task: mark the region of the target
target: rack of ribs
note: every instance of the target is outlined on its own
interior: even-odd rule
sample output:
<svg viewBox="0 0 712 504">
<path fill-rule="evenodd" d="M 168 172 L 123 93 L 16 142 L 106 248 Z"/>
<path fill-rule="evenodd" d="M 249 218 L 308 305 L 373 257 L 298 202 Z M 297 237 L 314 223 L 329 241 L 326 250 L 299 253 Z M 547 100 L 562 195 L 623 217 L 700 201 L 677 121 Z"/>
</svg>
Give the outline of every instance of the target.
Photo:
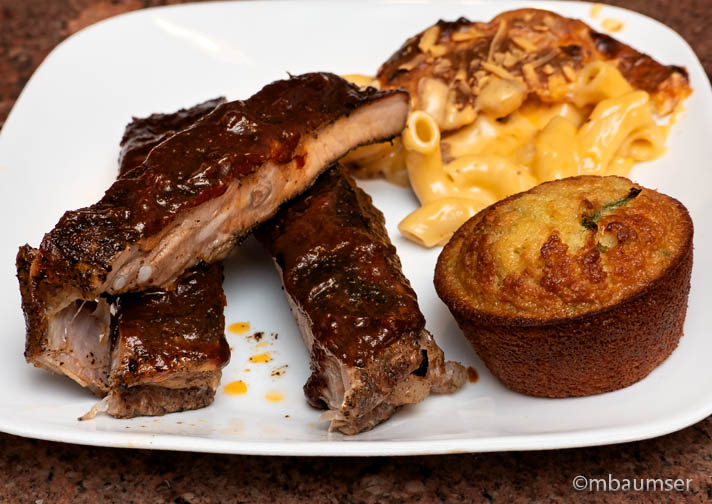
<svg viewBox="0 0 712 504">
<path fill-rule="evenodd" d="M 45 235 L 38 249 L 22 246 L 16 259 L 27 329 L 26 359 L 35 365 L 62 373 L 102 395 L 110 388 L 107 370 L 110 324 L 108 298 L 133 291 L 174 289 L 185 271 L 201 263 L 219 262 L 248 230 L 272 216 L 281 203 L 306 190 L 329 164 L 356 146 L 391 138 L 403 129 L 409 105 L 407 92 L 362 90 L 333 74 L 313 73 L 272 83 L 247 100 L 220 104 L 185 129 L 171 135 L 151 149 L 143 162 L 128 170 L 109 188 L 98 204 L 66 213 L 52 231 Z M 91 333 L 94 337 L 74 337 Z"/>
<path fill-rule="evenodd" d="M 220 264 L 196 267 L 181 278 L 171 292 L 158 290 L 120 295 L 113 300 L 110 319 L 111 337 L 104 342 L 97 341 L 97 333 L 90 330 L 76 331 L 61 350 L 55 353 L 53 360 L 61 362 L 58 371 L 71 377 L 82 375 L 82 360 L 74 358 L 73 348 L 78 345 L 87 346 L 93 342 L 96 347 L 83 355 L 99 378 L 89 384 L 99 395 L 108 394 L 84 419 L 90 418 L 100 411 L 122 418 L 144 415 L 160 415 L 171 412 L 204 407 L 212 403 L 221 375 L 221 369 L 229 362 L 229 347 L 225 339 L 223 310 L 225 299 L 222 289 L 222 268 Z M 121 144 L 119 178 L 141 163 L 151 149 L 170 136 L 184 129 L 222 103 L 224 99 L 216 99 L 170 114 L 155 114 L 143 119 L 135 118 L 126 128 Z M 91 310 L 80 310 L 67 323 L 90 329 L 92 324 L 81 325 L 82 321 Z"/>
<path fill-rule="evenodd" d="M 431 392 L 452 392 L 465 382 L 465 372 L 460 364 L 444 361 L 443 353 L 427 330 L 413 290 L 401 270 L 400 260 L 386 233 L 383 214 L 372 205 L 371 198 L 357 187 L 350 175 L 341 167 L 336 167 L 320 177 L 311 189 L 283 207 L 276 216 L 256 230 L 255 236 L 272 256 L 281 275 L 287 297 L 311 357 L 311 375 L 304 387 L 305 395 L 312 406 L 328 410 L 321 418 L 331 421 L 330 428 L 346 434 L 355 434 L 371 428 L 390 417 L 400 406 L 421 401 Z"/>
<path fill-rule="evenodd" d="M 218 263 L 210 266 L 200 265 L 181 277 L 172 291 L 156 290 L 118 295 L 113 304 L 114 312 L 111 321 L 111 357 L 108 375 L 109 394 L 85 418 L 89 418 L 100 410 L 119 418 L 154 415 L 204 407 L 211 404 L 220 382 L 222 368 L 230 361 L 230 351 L 224 332 L 224 307 L 226 302 L 222 287 L 222 265 Z M 126 128 L 121 143 L 119 177 L 123 176 L 144 161 L 150 150 L 172 135 L 184 129 L 225 101 L 220 97 L 171 114 L 153 114 L 146 118 L 135 118 Z"/>
</svg>

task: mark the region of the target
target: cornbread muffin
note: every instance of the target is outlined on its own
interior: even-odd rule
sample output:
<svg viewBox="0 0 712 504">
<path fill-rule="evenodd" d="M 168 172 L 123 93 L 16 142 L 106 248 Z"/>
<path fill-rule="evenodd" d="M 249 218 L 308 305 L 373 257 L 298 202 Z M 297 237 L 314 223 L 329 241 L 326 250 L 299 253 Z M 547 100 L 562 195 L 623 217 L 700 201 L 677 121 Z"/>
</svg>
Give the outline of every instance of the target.
<svg viewBox="0 0 712 504">
<path fill-rule="evenodd" d="M 693 226 L 689 213 L 679 201 L 620 177 L 579 176 L 545 183 L 496 203 L 473 216 L 456 233 L 440 254 L 435 273 L 435 288 L 488 368 L 510 389 L 535 396 L 566 397 L 600 393 L 625 387 L 645 377 L 673 351 L 681 337 L 690 284 Z"/>
</svg>

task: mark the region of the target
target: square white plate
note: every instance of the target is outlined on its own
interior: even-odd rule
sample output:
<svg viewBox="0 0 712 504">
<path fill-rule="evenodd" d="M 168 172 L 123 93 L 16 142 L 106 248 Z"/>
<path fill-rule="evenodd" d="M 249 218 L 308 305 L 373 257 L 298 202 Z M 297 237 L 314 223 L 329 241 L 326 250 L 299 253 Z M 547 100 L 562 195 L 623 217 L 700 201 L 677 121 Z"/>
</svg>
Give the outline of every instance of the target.
<svg viewBox="0 0 712 504">
<path fill-rule="evenodd" d="M 685 427 L 712 413 L 712 352 L 710 296 L 712 281 L 712 239 L 706 232 L 711 221 L 712 95 L 707 77 L 689 46 L 674 32 L 658 22 L 625 10 L 605 6 L 601 16 L 620 19 L 626 28 L 615 36 L 664 62 L 687 66 L 694 91 L 669 139 L 669 152 L 661 160 L 636 167 L 631 178 L 680 199 L 689 209 L 697 226 L 692 288 L 684 338 L 672 356 L 644 380 L 624 390 L 592 397 L 560 400 L 536 399 L 508 391 L 487 372 L 436 295 L 431 281 L 438 250 L 425 250 L 400 238 L 395 225 L 416 206 L 410 191 L 377 180 L 362 183 L 388 218 L 388 227 L 433 333 L 449 358 L 476 367 L 482 378 L 452 396 L 436 396 L 402 411 L 373 431 L 352 437 L 329 433 L 303 398 L 302 386 L 308 375 L 308 357 L 270 261 L 254 242 L 249 241 L 226 262 L 227 322 L 249 321 L 253 331 L 265 331 L 265 349 L 243 335 L 228 335 L 234 351 L 222 383 L 240 379 L 249 385 L 246 396 L 228 396 L 221 388 L 211 408 L 159 417 L 118 420 L 103 416 L 82 423 L 76 419 L 94 404 L 93 395 L 66 379 L 32 368 L 23 361 L 24 327 L 13 263 L 18 246 L 27 242 L 36 246 L 65 210 L 85 206 L 97 200 L 116 175 L 119 138 L 130 117 L 172 111 L 222 94 L 232 99 L 248 97 L 268 82 L 301 72 L 372 73 L 404 40 L 441 18 L 487 20 L 501 11 L 526 6 L 516 2 L 407 2 L 373 3 L 359 2 L 267 3 L 215 3 L 151 9 L 123 15 L 89 27 L 60 44 L 36 71 L 18 100 L 0 135 L 0 207 L 7 217 L 0 253 L 0 312 L 4 327 L 0 369 L 0 431 L 37 438 L 97 445 L 254 454 L 307 455 L 381 455 L 560 448 L 629 441 L 661 435 Z M 525 5 L 545 8 L 589 21 L 590 3 L 530 2 Z M 273 362 L 253 365 L 247 359 L 259 351 L 271 351 Z M 270 389 L 283 393 L 283 402 L 268 402 L 264 396 Z M 270 370 L 287 364 L 286 375 L 272 378 Z"/>
</svg>

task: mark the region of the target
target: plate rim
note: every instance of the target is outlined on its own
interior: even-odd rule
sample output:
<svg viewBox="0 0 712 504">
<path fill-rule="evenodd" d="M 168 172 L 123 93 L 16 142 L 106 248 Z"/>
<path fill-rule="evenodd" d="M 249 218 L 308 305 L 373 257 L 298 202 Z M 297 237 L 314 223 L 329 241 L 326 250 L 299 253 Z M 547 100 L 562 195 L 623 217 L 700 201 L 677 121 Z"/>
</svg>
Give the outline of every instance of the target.
<svg viewBox="0 0 712 504">
<path fill-rule="evenodd" d="M 357 437 L 321 440 L 317 441 L 259 440 L 240 441 L 184 435 L 109 431 L 93 431 L 91 437 L 83 430 L 60 429 L 55 433 L 48 427 L 42 428 L 6 419 L 0 407 L 0 431 L 14 435 L 50 441 L 97 446 L 124 448 L 140 448 L 229 454 L 299 456 L 386 456 L 560 449 L 622 443 L 652 438 L 674 432 L 696 423 L 712 414 L 712 395 L 706 405 L 702 401 L 693 408 L 641 423 L 620 426 L 548 433 L 520 434 L 434 440 L 392 440 L 386 441 L 362 440 Z M 99 30 L 111 23 L 124 22 L 128 17 L 145 16 L 167 9 L 202 9 L 236 4 L 224 0 L 197 4 L 184 4 L 154 7 L 123 13 L 91 25 L 71 35 L 55 46 L 35 70 L 13 105 L 0 132 L 0 145 L 8 124 L 13 124 L 13 118 L 39 71 L 70 43 L 92 31 Z M 654 22 L 656 29 L 663 29 L 675 36 L 696 66 L 696 73 L 705 77 L 703 82 L 695 82 L 694 91 L 712 99 L 712 88 L 708 76 L 694 50 L 680 34 L 660 21 L 626 8 L 605 5 L 610 12 L 622 11 L 647 23 Z M 553 10 L 556 5 L 565 5 L 581 9 L 588 8 L 594 4 L 578 1 L 542 1 L 510 0 L 512 4 Z M 384 2 L 365 0 L 369 5 L 379 3 L 392 5 L 435 4 L 435 0 L 415 1 L 388 0 Z M 480 5 L 499 5 L 495 0 L 461 0 L 446 2 L 465 6 Z M 248 4 L 297 4 L 287 0 L 254 0 Z M 328 0 L 310 0 L 301 4 L 320 4 Z"/>
</svg>

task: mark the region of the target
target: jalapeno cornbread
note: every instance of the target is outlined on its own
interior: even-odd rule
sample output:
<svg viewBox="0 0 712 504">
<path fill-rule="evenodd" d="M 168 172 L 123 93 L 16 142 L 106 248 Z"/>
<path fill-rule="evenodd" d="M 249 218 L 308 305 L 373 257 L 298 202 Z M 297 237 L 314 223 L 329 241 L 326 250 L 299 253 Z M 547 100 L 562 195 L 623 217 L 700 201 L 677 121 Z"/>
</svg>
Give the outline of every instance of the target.
<svg viewBox="0 0 712 504">
<path fill-rule="evenodd" d="M 564 397 L 596 394 L 625 387 L 645 377 L 673 351 L 681 337 L 691 279 L 693 224 L 688 212 L 679 201 L 620 177 L 579 176 L 542 184 L 489 206 L 465 223 L 441 252 L 435 272 L 435 288 L 488 368 L 510 389 L 535 396 Z"/>
</svg>

